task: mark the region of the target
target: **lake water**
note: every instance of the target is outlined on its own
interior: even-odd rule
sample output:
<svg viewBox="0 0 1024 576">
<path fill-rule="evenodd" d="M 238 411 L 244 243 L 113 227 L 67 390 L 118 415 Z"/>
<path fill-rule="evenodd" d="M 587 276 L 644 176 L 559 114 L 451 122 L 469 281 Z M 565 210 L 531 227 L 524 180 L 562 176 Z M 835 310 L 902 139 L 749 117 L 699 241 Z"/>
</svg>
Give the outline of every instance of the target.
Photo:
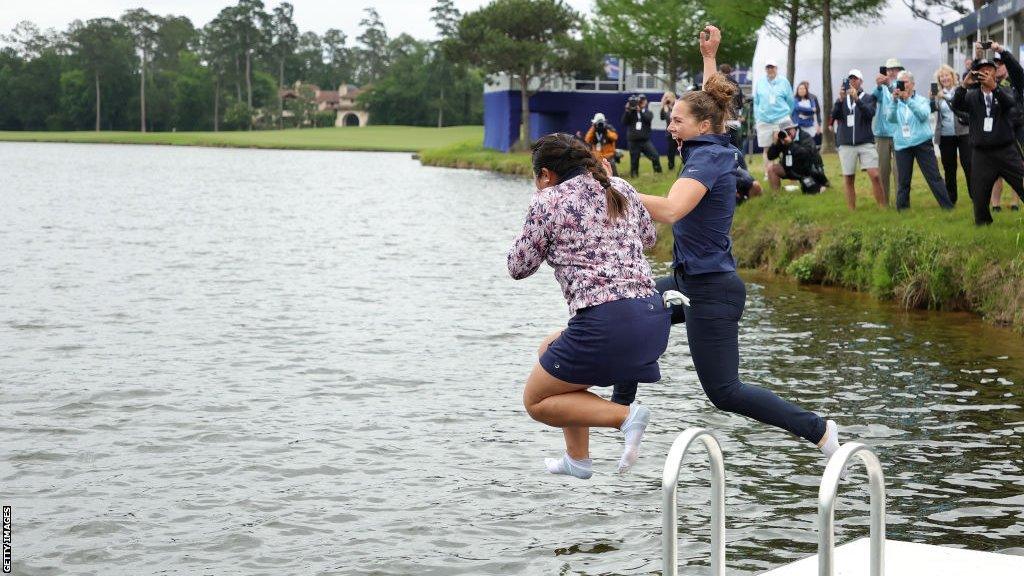
<svg viewBox="0 0 1024 576">
<path fill-rule="evenodd" d="M 531 190 L 528 181 L 484 173 L 420 167 L 409 155 L 48 144 L 0 144 L 0 503 L 12 506 L 15 574 L 376 574 L 651 574 L 660 572 L 660 478 L 665 456 L 674 437 L 690 425 L 715 428 L 726 453 L 728 563 L 732 574 L 753 574 L 815 552 L 816 488 L 824 465 L 817 449 L 781 431 L 714 409 L 701 392 L 687 349 L 685 327 L 676 327 L 662 364 L 664 379 L 639 391 L 654 415 L 638 466 L 625 478 L 613 473 L 620 446 L 618 432 L 595 431 L 592 447 L 597 474 L 588 482 L 541 474 L 543 457 L 561 453 L 561 434 L 527 418 L 520 393 L 540 339 L 567 321 L 567 309 L 548 267 L 526 281 L 512 282 L 505 271 L 505 250 L 521 225 Z M 886 468 L 889 537 L 1024 555 L 1024 340 L 965 315 L 908 313 L 848 292 L 808 289 L 745 272 L 749 293 L 741 334 L 743 378 L 841 422 L 845 436 L 872 445 Z M 686 461 L 680 492 L 680 558 L 707 574 L 708 518 L 706 463 L 696 456 Z M 867 534 L 867 493 L 859 471 L 843 489 L 836 518 L 840 543 Z"/>
</svg>

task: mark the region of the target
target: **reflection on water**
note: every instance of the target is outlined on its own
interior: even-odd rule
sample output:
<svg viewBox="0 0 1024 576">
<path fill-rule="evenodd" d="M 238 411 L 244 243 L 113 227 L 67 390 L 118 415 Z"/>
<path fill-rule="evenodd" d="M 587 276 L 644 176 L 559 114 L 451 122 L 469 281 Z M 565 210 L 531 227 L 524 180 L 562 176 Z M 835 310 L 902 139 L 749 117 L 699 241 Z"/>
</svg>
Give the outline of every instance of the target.
<svg viewBox="0 0 1024 576">
<path fill-rule="evenodd" d="M 726 451 L 728 560 L 732 573 L 751 574 L 815 552 L 815 502 L 822 463 L 816 449 L 782 432 L 714 409 L 702 394 L 687 352 L 685 328 L 677 327 L 663 362 L 664 381 L 641 388 L 640 397 L 655 413 L 642 459 L 631 476 L 614 475 L 618 435 L 597 430 L 592 447 L 598 474 L 588 483 L 541 474 L 542 456 L 558 453 L 561 434 L 530 421 L 520 406 L 521 386 L 541 337 L 567 321 L 565 305 L 548 268 L 525 282 L 511 282 L 504 271 L 504 251 L 521 224 L 529 192 L 526 181 L 476 172 L 421 168 L 406 155 L 20 144 L 0 144 L 0 247 L 0 362 L 2 502 L 14 506 L 14 557 L 16 574 L 210 573 L 215 574 L 646 574 L 660 571 L 660 477 L 665 455 L 676 433 L 695 424 L 716 429 Z M 905 313 L 846 292 L 806 289 L 749 273 L 748 309 L 742 327 L 742 377 L 840 421 L 847 435 L 874 446 L 887 471 L 890 538 L 1024 553 L 1024 362 L 1020 338 L 965 315 Z M 680 494 L 680 558 L 708 572 L 706 465 L 697 457 L 685 463 Z M 856 481 L 844 488 L 836 516 L 840 542 L 867 533 L 867 491 Z"/>
</svg>

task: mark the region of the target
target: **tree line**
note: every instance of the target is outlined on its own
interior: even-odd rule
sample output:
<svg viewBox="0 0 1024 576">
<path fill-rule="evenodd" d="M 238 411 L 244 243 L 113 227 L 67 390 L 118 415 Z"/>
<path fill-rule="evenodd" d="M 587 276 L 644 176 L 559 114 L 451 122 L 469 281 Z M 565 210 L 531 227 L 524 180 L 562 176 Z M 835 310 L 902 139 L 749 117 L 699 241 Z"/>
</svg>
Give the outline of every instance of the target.
<svg viewBox="0 0 1024 576">
<path fill-rule="evenodd" d="M 42 30 L 32 22 L 22 22 L 0 37 L 0 130 L 121 130 L 166 131 L 266 129 L 320 123 L 310 92 L 300 89 L 296 100 L 280 98 L 281 91 L 299 82 L 334 91 L 342 84 L 377 87 L 364 97 L 364 105 L 374 110 L 377 123 L 435 125 L 440 107 L 445 125 L 481 123 L 483 76 L 478 70 L 443 63 L 437 42 L 421 41 L 404 34 L 391 38 L 377 12 L 370 7 L 364 11 L 359 34 L 352 43 L 344 32 L 333 27 L 321 35 L 311 31 L 301 32 L 293 19 L 294 6 L 286 1 L 269 10 L 261 0 L 242 0 L 223 9 L 206 25 L 198 27 L 185 16 L 153 14 L 143 8 L 128 10 L 119 17 L 72 21 L 64 31 Z M 439 0 L 435 14 L 440 26 L 451 26 L 447 19 L 459 17 L 450 0 Z M 443 78 L 448 96 L 439 104 L 434 85 Z M 433 107 L 410 105 L 419 101 L 433 101 Z"/>
<path fill-rule="evenodd" d="M 660 69 L 664 89 L 675 89 L 682 79 L 694 79 L 702 66 L 694 41 L 706 22 L 715 22 L 729 35 L 719 59 L 737 63 L 750 62 L 761 26 L 790 45 L 788 73 L 793 74 L 797 36 L 821 28 L 825 40 L 824 71 L 828 71 L 831 29 L 846 22 L 862 22 L 879 16 L 889 0 L 647 0 L 639 5 L 631 0 L 595 0 L 593 16 L 587 17 L 571 9 L 563 0 L 495 0 L 475 11 L 462 15 L 451 0 L 436 0 L 430 12 L 440 39 L 426 42 L 404 34 L 391 38 L 375 9 L 364 9 L 360 33 L 351 45 L 345 33 L 332 27 L 323 34 L 300 32 L 293 19 L 294 7 L 285 1 L 268 11 L 262 0 L 238 0 L 201 28 L 182 16 L 159 16 L 142 9 L 128 10 L 119 17 L 72 22 L 65 31 L 43 30 L 26 21 L 4 36 L 0 54 L 0 130 L 231 130 L 329 124 L 334 120 L 319 115 L 310 89 L 299 89 L 296 98 L 282 99 L 281 91 L 297 82 L 332 90 L 345 83 L 367 88 L 359 98 L 374 123 L 441 126 L 482 123 L 482 91 L 488 75 L 505 73 L 521 95 L 523 109 L 529 111 L 529 97 L 559 77 L 599 75 L 604 54 L 617 54 L 638 65 Z M 902 0 L 923 18 L 937 8 L 964 10 L 957 0 Z M 529 114 L 523 114 L 523 130 L 529 134 Z M 826 74 L 825 99 L 831 96 Z"/>
</svg>

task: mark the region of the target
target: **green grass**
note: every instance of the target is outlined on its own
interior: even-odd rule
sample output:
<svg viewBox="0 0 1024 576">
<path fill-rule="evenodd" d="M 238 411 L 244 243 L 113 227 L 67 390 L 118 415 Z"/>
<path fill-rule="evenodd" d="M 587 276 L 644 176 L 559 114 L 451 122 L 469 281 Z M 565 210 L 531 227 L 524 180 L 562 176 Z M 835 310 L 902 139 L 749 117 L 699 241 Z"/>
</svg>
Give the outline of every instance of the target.
<svg viewBox="0 0 1024 576">
<path fill-rule="evenodd" d="M 394 126 L 369 126 L 360 128 L 330 128 L 224 132 L 159 132 L 153 133 L 100 131 L 64 132 L 30 132 L 0 131 L 0 141 L 142 144 L 284 149 L 381 151 L 404 151 L 413 152 L 451 145 L 469 140 L 481 142 L 484 129 L 480 126 L 464 126 L 441 128 Z"/>
<path fill-rule="evenodd" d="M 786 275 L 802 282 L 836 285 L 871 293 L 881 299 L 894 300 L 903 307 L 974 311 L 993 323 L 1011 326 L 1024 333 L 1024 212 L 1005 211 L 994 215 L 994 226 L 975 228 L 970 204 L 960 172 L 960 200 L 952 213 L 940 210 L 919 171 L 914 172 L 911 194 L 911 209 L 903 212 L 877 207 L 870 195 L 870 185 L 865 174 L 859 174 L 857 208 L 851 212 L 846 207 L 837 155 L 823 158 L 832 186 L 818 195 L 771 191 L 738 207 L 734 220 L 734 253 L 740 265 Z M 481 145 L 469 142 L 422 152 L 421 159 L 425 164 L 494 170 L 514 174 L 531 174 L 528 154 L 506 154 L 484 149 Z M 641 176 L 631 181 L 640 192 L 665 195 L 677 176 L 670 173 L 654 174 L 647 159 L 641 163 Z M 651 255 L 658 260 L 671 260 L 672 235 L 667 226 L 659 226 L 659 241 Z M 755 177 L 762 174 L 760 157 L 751 159 L 750 168 Z M 1008 186 L 1003 196 L 1004 207 L 1013 193 Z M 628 171 L 628 155 L 618 167 Z"/>
</svg>

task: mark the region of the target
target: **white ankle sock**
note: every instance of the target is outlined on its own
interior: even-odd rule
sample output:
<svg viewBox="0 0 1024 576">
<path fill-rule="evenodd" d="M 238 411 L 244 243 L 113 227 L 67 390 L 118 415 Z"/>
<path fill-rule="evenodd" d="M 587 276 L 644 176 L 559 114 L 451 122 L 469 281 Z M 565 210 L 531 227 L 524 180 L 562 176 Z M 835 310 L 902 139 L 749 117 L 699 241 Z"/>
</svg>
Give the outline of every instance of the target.
<svg viewBox="0 0 1024 576">
<path fill-rule="evenodd" d="M 838 425 L 832 420 L 826 421 L 826 442 L 819 448 L 826 457 L 826 465 L 831 458 L 841 445 L 839 441 L 839 432 Z M 840 474 L 840 479 L 844 480 L 848 477 L 847 467 L 844 467 Z"/>
<path fill-rule="evenodd" d="M 554 474 L 568 475 L 583 479 L 589 479 L 592 475 L 592 460 L 588 458 L 579 460 L 572 459 L 568 454 L 564 454 L 562 458 L 545 458 L 545 464 L 548 472 Z"/>
<path fill-rule="evenodd" d="M 839 449 L 840 445 L 838 435 L 838 425 L 833 421 L 829 419 L 826 423 L 826 439 L 824 444 L 820 448 L 826 457 L 830 457 Z"/>
<path fill-rule="evenodd" d="M 623 475 L 634 465 L 638 458 L 640 445 L 643 435 L 650 420 L 650 409 L 635 402 L 629 407 L 629 414 L 619 429 L 624 433 L 625 440 L 623 452 L 618 465 L 618 472 Z"/>
</svg>

